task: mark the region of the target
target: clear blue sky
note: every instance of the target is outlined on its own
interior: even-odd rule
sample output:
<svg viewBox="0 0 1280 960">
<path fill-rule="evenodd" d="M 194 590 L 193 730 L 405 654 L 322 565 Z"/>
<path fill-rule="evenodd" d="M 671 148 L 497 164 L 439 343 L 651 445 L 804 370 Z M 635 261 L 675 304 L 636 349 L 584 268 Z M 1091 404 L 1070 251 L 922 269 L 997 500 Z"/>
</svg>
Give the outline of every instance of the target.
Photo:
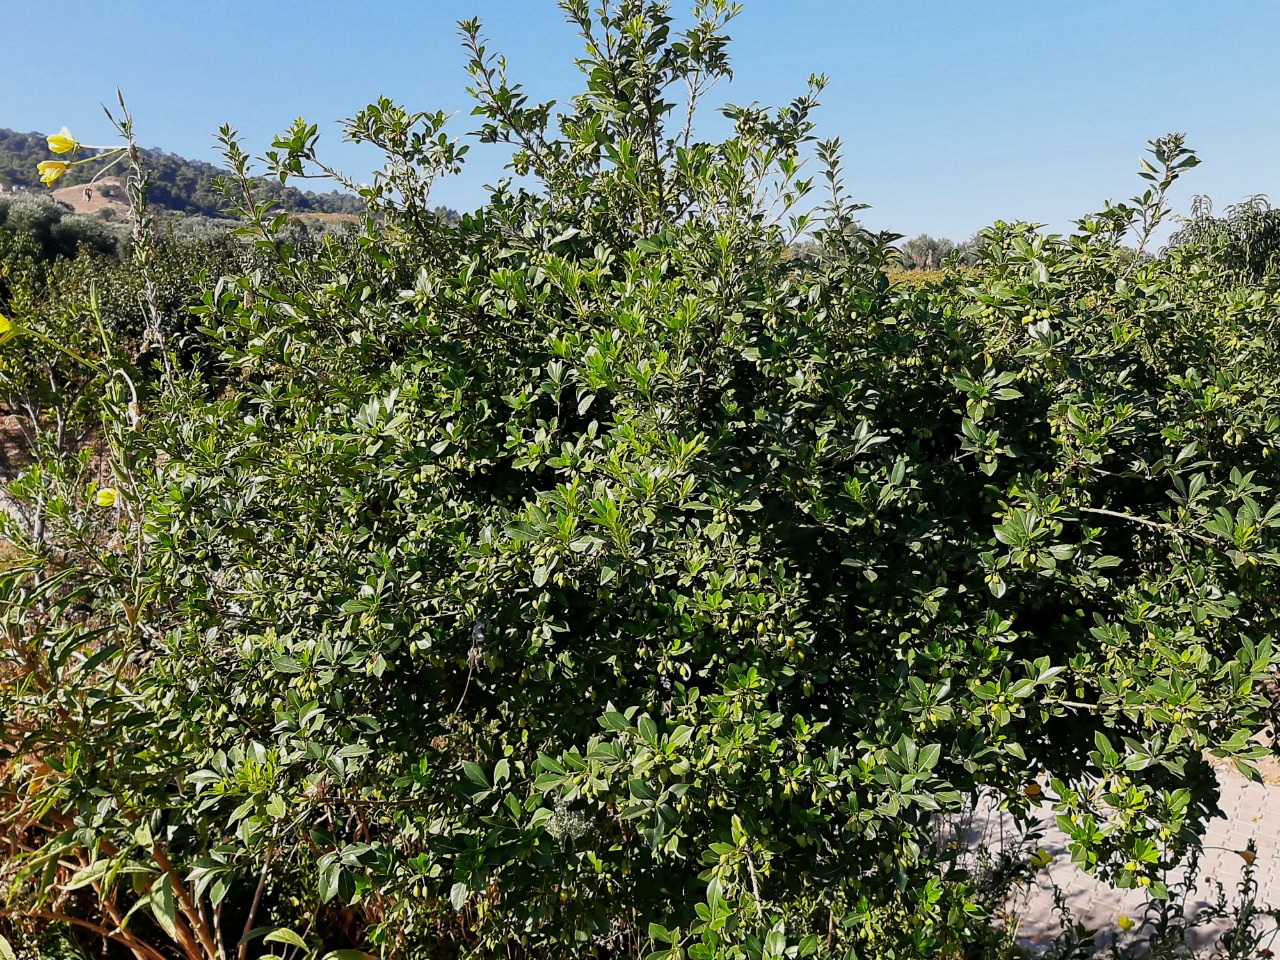
<svg viewBox="0 0 1280 960">
<path fill-rule="evenodd" d="M 874 208 L 864 218 L 873 227 L 962 238 L 995 219 L 1031 219 L 1062 229 L 1107 198 L 1127 198 L 1140 183 L 1132 174 L 1147 139 L 1172 130 L 1184 130 L 1204 161 L 1176 198 L 1185 207 L 1192 193 L 1208 193 L 1219 206 L 1262 191 L 1280 201 L 1280 3 L 1270 0 L 879 0 L 747 0 L 744 13 L 730 26 L 737 79 L 717 94 L 734 102 L 782 103 L 800 91 L 812 71 L 829 74 L 819 132 L 845 139 L 851 191 Z M 239 128 L 256 154 L 298 114 L 321 125 L 328 157 L 357 176 L 366 177 L 376 158 L 341 143 L 335 122 L 383 93 L 413 108 L 459 111 L 451 129 L 460 135 L 472 128 L 455 20 L 481 16 L 495 48 L 508 54 L 512 75 L 538 97 L 566 98 L 579 90 L 572 60 L 581 47 L 551 0 L 169 0 L 66 0 L 51 4 L 11 0 L 0 7 L 5 43 L 0 65 L 0 127 L 51 132 L 66 124 L 86 143 L 109 134 L 98 105 L 124 89 L 144 144 L 215 162 L 211 134 L 225 121 Z M 482 186 L 500 176 L 502 157 L 481 153 L 464 177 L 438 187 L 438 202 L 470 208 L 483 200 Z"/>
</svg>

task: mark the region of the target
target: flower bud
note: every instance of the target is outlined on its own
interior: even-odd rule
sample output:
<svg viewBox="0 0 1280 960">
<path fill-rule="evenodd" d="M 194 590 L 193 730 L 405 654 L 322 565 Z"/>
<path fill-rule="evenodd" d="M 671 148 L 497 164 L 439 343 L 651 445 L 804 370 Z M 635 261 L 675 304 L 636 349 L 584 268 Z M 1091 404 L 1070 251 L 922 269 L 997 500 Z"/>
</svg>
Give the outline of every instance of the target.
<svg viewBox="0 0 1280 960">
<path fill-rule="evenodd" d="M 70 153 L 79 149 L 80 145 L 65 125 L 58 134 L 51 135 L 47 139 L 48 147 L 51 152 L 58 154 Z"/>
<path fill-rule="evenodd" d="M 67 172 L 71 164 L 65 161 L 41 161 L 37 166 L 42 182 L 46 184 L 51 185 Z"/>
</svg>

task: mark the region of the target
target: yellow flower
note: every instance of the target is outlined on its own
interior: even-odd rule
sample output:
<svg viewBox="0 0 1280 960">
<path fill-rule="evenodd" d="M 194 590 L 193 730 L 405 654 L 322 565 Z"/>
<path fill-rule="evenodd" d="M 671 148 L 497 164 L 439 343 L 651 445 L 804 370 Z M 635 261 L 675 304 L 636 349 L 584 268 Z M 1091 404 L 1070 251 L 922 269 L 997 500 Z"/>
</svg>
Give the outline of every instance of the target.
<svg viewBox="0 0 1280 960">
<path fill-rule="evenodd" d="M 116 504 L 118 497 L 118 493 L 115 488 L 107 487 L 99 490 L 96 496 L 96 506 L 104 508 L 110 508 Z"/>
<path fill-rule="evenodd" d="M 8 318 L 0 313 L 0 344 L 8 341 L 17 335 L 17 329 L 14 323 Z"/>
<path fill-rule="evenodd" d="M 47 138 L 48 148 L 56 154 L 65 154 L 79 149 L 80 145 L 65 125 L 58 134 L 51 135 Z"/>
<path fill-rule="evenodd" d="M 1127 931 L 1131 930 L 1136 926 L 1136 922 L 1131 918 L 1126 915 L 1120 915 L 1118 918 L 1118 924 L 1122 930 Z"/>
<path fill-rule="evenodd" d="M 37 166 L 42 182 L 51 185 L 67 172 L 71 164 L 65 161 L 42 161 Z"/>
</svg>

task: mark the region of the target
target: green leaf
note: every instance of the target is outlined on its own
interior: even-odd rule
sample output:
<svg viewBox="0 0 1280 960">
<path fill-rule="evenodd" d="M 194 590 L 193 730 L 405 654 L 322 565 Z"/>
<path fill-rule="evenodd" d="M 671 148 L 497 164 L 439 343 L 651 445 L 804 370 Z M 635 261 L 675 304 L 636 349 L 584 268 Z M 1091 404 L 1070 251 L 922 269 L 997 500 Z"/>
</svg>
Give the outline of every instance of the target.
<svg viewBox="0 0 1280 960">
<path fill-rule="evenodd" d="M 278 927 L 266 934 L 263 938 L 263 942 L 276 942 L 285 944 L 296 947 L 303 950 L 307 950 L 307 944 L 299 934 L 288 928 L 282 927 Z"/>
<path fill-rule="evenodd" d="M 669 747 L 674 748 L 678 748 L 686 745 L 690 740 L 694 732 L 693 727 L 686 725 L 682 725 L 677 727 L 667 736 L 666 741 Z"/>
<path fill-rule="evenodd" d="M 157 922 L 170 938 L 176 939 L 176 904 L 169 874 L 164 874 L 153 883 L 150 895 L 150 910 Z"/>
<path fill-rule="evenodd" d="M 938 764 L 941 754 L 941 745 L 934 743 L 925 746 L 920 752 L 918 760 L 918 769 L 928 771 L 933 770 Z"/>
<path fill-rule="evenodd" d="M 481 765 L 473 761 L 462 761 L 462 768 L 464 773 L 469 780 L 478 785 L 486 788 L 490 786 L 485 770 Z"/>
<path fill-rule="evenodd" d="M 642 740 L 651 746 L 657 746 L 658 740 L 657 727 L 653 720 L 645 713 L 639 719 L 637 725 L 638 733 Z"/>
<path fill-rule="evenodd" d="M 318 885 L 318 894 L 322 902 L 326 903 L 333 899 L 338 893 L 341 877 L 341 864 L 335 861 L 322 865 L 319 872 Z"/>
<path fill-rule="evenodd" d="M 603 715 L 600 721 L 601 725 L 607 729 L 618 731 L 623 731 L 631 729 L 631 725 L 621 713 L 613 710 L 607 710 Z"/>
<path fill-rule="evenodd" d="M 632 799 L 645 802 L 650 802 L 657 799 L 657 795 L 651 787 L 643 781 L 638 779 L 632 779 L 628 781 L 628 788 Z"/>
<path fill-rule="evenodd" d="M 104 858 L 96 861 L 78 871 L 63 888 L 68 891 L 74 891 L 90 885 L 103 879 L 114 866 L 114 860 Z"/>
<path fill-rule="evenodd" d="M 281 655 L 272 659 L 271 663 L 274 669 L 278 672 L 284 674 L 299 674 L 303 672 L 304 668 L 297 660 L 292 657 L 285 655 Z"/>
</svg>

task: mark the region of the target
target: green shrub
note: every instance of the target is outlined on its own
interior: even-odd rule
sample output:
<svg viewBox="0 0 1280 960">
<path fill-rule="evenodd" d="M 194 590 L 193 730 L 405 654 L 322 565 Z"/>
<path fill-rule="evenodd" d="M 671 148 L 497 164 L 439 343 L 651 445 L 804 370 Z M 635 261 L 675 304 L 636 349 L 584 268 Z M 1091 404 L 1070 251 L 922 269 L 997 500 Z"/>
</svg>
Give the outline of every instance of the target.
<svg viewBox="0 0 1280 960">
<path fill-rule="evenodd" d="M 6 254 L 11 245 L 18 244 L 29 237 L 43 260 L 61 256 L 72 256 L 81 251 L 111 254 L 116 253 L 121 231 L 112 228 L 99 218 L 75 214 L 67 207 L 45 195 L 24 193 L 0 196 L 0 255 Z"/>
<path fill-rule="evenodd" d="M 1220 273 L 1225 280 L 1254 284 L 1275 278 L 1280 269 L 1280 212 L 1271 208 L 1268 197 L 1258 195 L 1227 207 L 1221 216 L 1215 218 L 1211 201 L 1206 197 L 1197 197 L 1193 215 L 1170 239 L 1170 248 L 1185 256 L 1206 258 L 1207 269 Z"/>
<path fill-rule="evenodd" d="M 302 252 L 253 193 L 246 154 L 224 129 L 232 192 L 273 268 L 230 275 L 207 291 L 200 320 L 227 373 L 215 391 L 200 371 L 168 374 L 133 433 L 121 378 L 102 385 L 109 474 L 90 487 L 87 460 L 47 459 L 14 489 L 47 505 L 50 544 L 3 576 L 4 691 L 12 842 L 10 917 L 100 923 L 128 948 L 219 960 L 241 939 L 404 956 L 919 957 L 998 948 L 990 917 L 1005 891 L 947 842 L 949 817 L 987 795 L 1022 817 L 1049 797 L 1083 866 L 1162 897 L 1161 868 L 1195 846 L 1217 795 L 1207 756 L 1259 757 L 1259 682 L 1275 668 L 1277 382 L 1273 288 L 1233 294 L 1177 257 L 1138 257 L 1118 241 L 1135 228 L 1141 245 L 1167 213 L 1164 191 L 1194 160 L 1176 135 L 1153 143 L 1149 193 L 1086 220 L 1071 238 L 1002 223 L 986 233 L 974 268 L 917 288 L 888 285 L 888 241 L 859 228 L 841 187 L 837 142 L 815 143 L 811 116 L 822 81 L 781 110 L 727 107 L 734 133 L 719 144 L 697 140 L 670 91 L 689 85 L 688 111 L 728 69 L 724 2 L 701 4 L 693 28 L 677 33 L 662 2 L 626 0 L 612 13 L 561 4 L 586 39 L 585 91 L 555 111 L 512 86 L 472 22 L 462 24 L 483 140 L 511 144 L 518 181 L 497 185 L 486 207 L 453 223 L 429 215 L 428 188 L 464 159 L 441 114 L 411 114 L 384 99 L 347 122 L 347 137 L 383 148 L 389 164 L 365 193 L 370 215 L 356 243 L 329 238 Z M 274 144 L 271 171 L 284 180 L 316 170 L 316 129 L 301 122 Z M 791 257 L 790 244 L 811 231 L 823 257 Z M 827 196 L 814 216 L 803 212 L 818 184 Z"/>
</svg>

